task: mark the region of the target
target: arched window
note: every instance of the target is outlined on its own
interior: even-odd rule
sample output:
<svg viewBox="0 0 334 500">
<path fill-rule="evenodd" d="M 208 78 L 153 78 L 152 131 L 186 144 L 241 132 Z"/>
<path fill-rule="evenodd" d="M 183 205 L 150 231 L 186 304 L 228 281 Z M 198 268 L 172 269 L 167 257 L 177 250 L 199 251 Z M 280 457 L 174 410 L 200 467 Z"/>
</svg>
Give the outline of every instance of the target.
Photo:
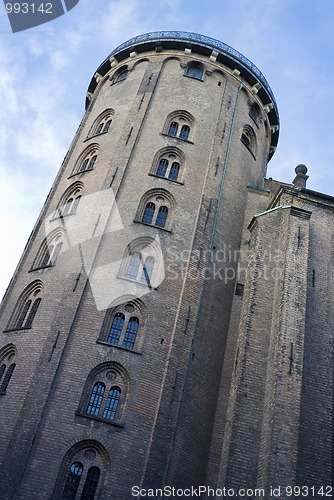
<svg viewBox="0 0 334 500">
<path fill-rule="evenodd" d="M 194 117 L 186 110 L 177 110 L 169 114 L 166 120 L 163 130 L 163 134 L 185 140 L 189 141 L 191 133 L 194 127 L 195 123 Z"/>
<path fill-rule="evenodd" d="M 101 497 L 105 479 L 105 474 L 110 466 L 110 459 L 108 453 L 101 443 L 93 439 L 89 439 L 77 443 L 65 454 L 51 498 L 53 500 L 96 500 Z"/>
<path fill-rule="evenodd" d="M 122 331 L 125 319 L 125 315 L 121 313 L 117 313 L 114 317 L 109 334 L 107 341 L 108 343 L 117 344 L 118 344 L 119 339 Z"/>
<path fill-rule="evenodd" d="M 89 132 L 88 137 L 92 137 L 98 135 L 107 133 L 110 129 L 114 114 L 114 110 L 110 108 L 108 109 L 107 109 L 96 118 Z"/>
<path fill-rule="evenodd" d="M 150 202 L 146 204 L 145 210 L 142 218 L 142 222 L 144 222 L 148 224 L 151 224 L 152 222 L 155 210 L 155 204 L 151 202 Z"/>
<path fill-rule="evenodd" d="M 168 208 L 165 206 L 161 206 L 159 209 L 156 219 L 155 225 L 159 227 L 164 228 L 165 226 L 168 214 Z"/>
<path fill-rule="evenodd" d="M 142 336 L 144 329 L 147 315 L 145 306 L 139 299 L 135 299 L 132 301 L 123 303 L 116 307 L 108 310 L 106 314 L 100 335 L 100 341 L 130 349 L 137 349 L 142 342 Z M 138 334 L 140 338 L 138 343 Z"/>
<path fill-rule="evenodd" d="M 76 182 L 72 187 L 67 190 L 61 198 L 59 203 L 54 213 L 54 217 L 63 217 L 75 214 L 77 210 L 79 204 L 82 197 L 82 186 L 83 186 L 81 182 Z"/>
<path fill-rule="evenodd" d="M 86 148 L 81 154 L 76 162 L 73 170 L 72 175 L 92 170 L 96 162 L 98 154 L 98 149 L 99 149 L 97 144 L 93 144 Z"/>
<path fill-rule="evenodd" d="M 141 276 L 141 282 L 143 282 L 149 284 L 150 284 L 151 276 L 153 271 L 154 265 L 154 259 L 152 256 L 148 256 L 145 260 L 142 273 Z"/>
<path fill-rule="evenodd" d="M 173 162 L 171 168 L 169 172 L 168 178 L 172 180 L 177 180 L 179 174 L 180 168 L 180 164 L 177 162 Z"/>
<path fill-rule="evenodd" d="M 124 418 L 125 410 L 125 406 L 129 389 L 129 379 L 126 370 L 120 364 L 113 362 L 108 362 L 96 367 L 89 375 L 87 379 L 79 407 L 78 414 L 88 417 L 94 418 L 108 422 L 122 423 Z"/>
<path fill-rule="evenodd" d="M 241 136 L 241 140 L 243 143 L 252 154 L 254 157 L 256 156 L 257 148 L 256 136 L 254 130 L 249 125 L 245 125 L 243 128 Z"/>
<path fill-rule="evenodd" d="M 125 66 L 120 67 L 110 78 L 111 84 L 114 84 L 124 80 L 128 77 L 129 71 L 128 66 L 125 65 Z"/>
<path fill-rule="evenodd" d="M 187 67 L 185 75 L 192 78 L 199 80 L 202 80 L 203 76 L 203 66 L 199 64 L 195 63 L 190 63 Z"/>
<path fill-rule="evenodd" d="M 136 252 L 131 255 L 125 276 L 126 278 L 135 280 L 137 278 L 138 272 L 141 262 L 141 258 L 140 253 Z"/>
<path fill-rule="evenodd" d="M 31 328 L 41 302 L 41 298 L 42 290 L 41 282 L 38 280 L 27 287 L 25 291 L 21 295 L 6 330 L 25 329 Z"/>
<path fill-rule="evenodd" d="M 183 125 L 181 129 L 179 137 L 186 140 L 188 139 L 190 131 L 190 129 L 189 125 Z"/>
<path fill-rule="evenodd" d="M 161 177 L 165 177 L 165 176 L 167 170 L 168 164 L 169 163 L 167 159 L 165 158 L 160 159 L 160 160 L 156 174 L 157 175 Z"/>
<path fill-rule="evenodd" d="M 175 201 L 171 194 L 165 190 L 159 189 L 157 190 L 152 190 L 144 195 L 140 203 L 135 220 L 140 222 L 160 228 L 170 230 L 171 226 L 171 216 L 170 216 L 175 208 Z M 173 169 L 170 174 L 173 176 L 178 175 L 179 167 L 174 165 Z"/>
<path fill-rule="evenodd" d="M 94 466 L 89 468 L 86 479 L 80 499 L 81 500 L 93 500 L 94 498 L 100 475 L 100 470 L 98 467 Z"/>
<path fill-rule="evenodd" d="M 178 122 L 173 121 L 170 125 L 168 132 L 168 135 L 172 136 L 176 136 L 178 131 Z"/>
<path fill-rule="evenodd" d="M 32 266 L 32 270 L 50 267 L 55 265 L 59 255 L 63 246 L 63 234 L 62 230 L 56 230 L 47 237 L 42 243 Z"/>
<path fill-rule="evenodd" d="M 108 398 L 106 403 L 105 408 L 103 415 L 103 418 L 114 420 L 116 413 L 119 401 L 121 394 L 121 390 L 117 387 L 112 387 L 109 392 Z"/>
<path fill-rule="evenodd" d="M 105 392 L 105 384 L 101 382 L 97 382 L 94 386 L 92 390 L 91 396 L 88 405 L 87 410 L 87 414 L 96 415 L 98 415 L 100 408 L 104 392 Z"/>
<path fill-rule="evenodd" d="M 122 346 L 127 348 L 129 349 L 133 349 L 135 342 L 139 326 L 139 321 L 137 317 L 131 317 L 128 323 L 128 324 L 124 337 L 123 341 Z"/>
<path fill-rule="evenodd" d="M 82 463 L 78 462 L 74 462 L 71 466 L 68 474 L 64 489 L 62 495 L 62 500 L 75 500 L 78 489 L 83 471 L 83 467 Z"/>
<path fill-rule="evenodd" d="M 125 70 L 120 73 L 119 74 L 116 79 L 116 82 L 119 82 L 126 79 L 128 75 L 128 71 L 127 69 Z"/>
<path fill-rule="evenodd" d="M 15 346 L 12 344 L 10 344 L 1 349 L 0 354 L 0 393 L 1 395 L 5 394 L 9 383 L 13 374 L 16 364 L 16 358 L 17 352 Z"/>
</svg>

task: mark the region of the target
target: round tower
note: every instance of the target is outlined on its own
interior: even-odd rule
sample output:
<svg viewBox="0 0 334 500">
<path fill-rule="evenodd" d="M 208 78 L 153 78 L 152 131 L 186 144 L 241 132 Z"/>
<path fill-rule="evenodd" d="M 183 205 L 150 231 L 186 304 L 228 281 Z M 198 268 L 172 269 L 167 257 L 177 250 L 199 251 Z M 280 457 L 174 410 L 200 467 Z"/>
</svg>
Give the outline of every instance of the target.
<svg viewBox="0 0 334 500">
<path fill-rule="evenodd" d="M 193 33 L 160 32 L 137 36 L 116 48 L 98 68 L 87 90 L 86 112 L 42 210 L 1 306 L 0 376 L 1 422 L 2 499 L 90 499 L 131 498 L 131 487 L 155 488 L 204 484 L 211 464 L 210 479 L 218 481 L 218 468 L 210 450 L 236 281 L 243 227 L 247 224 L 246 207 L 249 186 L 262 188 L 267 164 L 277 145 L 279 122 L 275 98 L 264 76 L 248 59 L 222 42 Z"/>
</svg>

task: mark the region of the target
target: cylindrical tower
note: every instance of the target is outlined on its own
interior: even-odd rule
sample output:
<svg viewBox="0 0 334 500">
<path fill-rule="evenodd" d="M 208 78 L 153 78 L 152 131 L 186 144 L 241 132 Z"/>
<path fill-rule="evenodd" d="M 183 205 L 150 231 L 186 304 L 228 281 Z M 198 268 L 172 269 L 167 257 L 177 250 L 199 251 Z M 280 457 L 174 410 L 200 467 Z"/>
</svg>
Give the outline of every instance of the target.
<svg viewBox="0 0 334 500">
<path fill-rule="evenodd" d="M 131 487 L 160 488 L 168 484 L 179 488 L 206 482 L 215 417 L 233 296 L 249 185 L 261 187 L 267 164 L 276 147 L 278 136 L 278 112 L 272 92 L 262 73 L 241 54 L 221 42 L 197 34 L 178 32 L 157 32 L 136 37 L 116 48 L 97 70 L 88 88 L 85 114 L 48 197 L 2 303 L 0 356 L 2 499 L 123 499 L 131 497 Z M 218 467 L 210 472 L 210 480 L 218 481 Z"/>
</svg>

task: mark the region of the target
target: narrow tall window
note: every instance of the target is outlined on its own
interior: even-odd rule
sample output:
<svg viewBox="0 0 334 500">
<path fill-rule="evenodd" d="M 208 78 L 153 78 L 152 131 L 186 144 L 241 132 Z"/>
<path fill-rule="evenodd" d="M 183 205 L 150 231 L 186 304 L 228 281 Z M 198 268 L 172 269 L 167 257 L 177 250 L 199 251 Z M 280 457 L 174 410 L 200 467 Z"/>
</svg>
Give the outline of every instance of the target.
<svg viewBox="0 0 334 500">
<path fill-rule="evenodd" d="M 167 170 L 168 164 L 168 160 L 163 158 L 162 158 L 159 163 L 158 168 L 156 174 L 157 175 L 161 177 L 165 177 L 165 175 Z"/>
<path fill-rule="evenodd" d="M 8 368 L 3 378 L 3 380 L 0 386 L 0 391 L 1 393 L 5 393 L 8 385 L 11 378 L 16 365 L 14 364 L 16 363 L 12 363 Z"/>
<path fill-rule="evenodd" d="M 26 328 L 31 328 L 34 318 L 36 314 L 41 301 L 41 298 L 37 298 L 32 305 L 31 309 L 30 307 L 29 313 L 24 326 Z"/>
<path fill-rule="evenodd" d="M 110 118 L 105 124 L 104 127 L 103 131 L 104 133 L 108 132 L 112 121 Z"/>
<path fill-rule="evenodd" d="M 123 342 L 123 347 L 125 347 L 129 349 L 133 349 L 137 333 L 138 332 L 139 322 L 138 318 L 134 317 L 131 317 L 128 323 Z"/>
<path fill-rule="evenodd" d="M 149 224 L 153 223 L 152 222 L 155 210 L 155 204 L 152 202 L 150 202 L 146 204 L 145 210 L 142 218 L 142 222 Z"/>
<path fill-rule="evenodd" d="M 93 415 L 98 415 L 102 401 L 103 396 L 105 389 L 105 385 L 101 382 L 97 382 L 94 386 L 91 394 L 87 409 L 87 413 Z"/>
<path fill-rule="evenodd" d="M 76 495 L 79 485 L 83 471 L 83 465 L 79 462 L 74 462 L 71 466 L 62 495 L 62 500 L 75 500 Z"/>
<path fill-rule="evenodd" d="M 81 195 L 77 196 L 74 200 L 70 210 L 70 213 L 76 213 L 77 208 L 79 204 L 81 197 Z"/>
<path fill-rule="evenodd" d="M 176 136 L 178 131 L 178 123 L 174 121 L 174 122 L 171 123 L 168 131 L 168 135 L 172 136 Z"/>
<path fill-rule="evenodd" d="M 180 168 L 180 164 L 177 162 L 173 162 L 173 163 L 170 170 L 168 178 L 172 180 L 177 180 L 179 174 Z"/>
<path fill-rule="evenodd" d="M 179 137 L 183 139 L 187 140 L 189 136 L 190 128 L 188 125 L 183 125 L 181 129 Z"/>
<path fill-rule="evenodd" d="M 116 413 L 121 393 L 120 389 L 117 387 L 112 387 L 110 390 L 108 397 L 103 415 L 103 418 L 114 420 L 115 418 Z"/>
<path fill-rule="evenodd" d="M 145 261 L 142 272 L 140 281 L 144 283 L 150 284 L 151 277 L 154 266 L 154 258 L 150 256 L 146 258 Z"/>
<path fill-rule="evenodd" d="M 83 172 L 83 171 L 87 170 L 89 161 L 89 158 L 86 158 L 83 162 L 80 168 L 79 172 Z"/>
<path fill-rule="evenodd" d="M 6 366 L 4 363 L 2 366 L 1 364 L 0 371 L 0 382 L 1 380 L 6 368 Z"/>
<path fill-rule="evenodd" d="M 125 318 L 123 314 L 121 313 L 117 313 L 114 318 L 113 321 L 109 334 L 107 341 L 108 343 L 117 344 L 118 344 L 119 340 L 122 330 Z"/>
<path fill-rule="evenodd" d="M 23 326 L 24 321 L 27 315 L 32 303 L 32 301 L 30 298 L 24 305 L 24 306 L 17 322 L 15 326 L 17 328 L 22 328 Z"/>
<path fill-rule="evenodd" d="M 131 255 L 127 270 L 125 276 L 127 278 L 136 280 L 141 260 L 140 258 L 140 254 L 137 252 Z"/>
<path fill-rule="evenodd" d="M 100 475 L 100 470 L 98 467 L 94 466 L 89 468 L 86 479 L 80 499 L 81 500 L 93 500 L 94 498 Z"/>
<path fill-rule="evenodd" d="M 168 208 L 165 206 L 161 206 L 163 207 L 160 207 L 156 220 L 155 224 L 156 226 L 164 228 L 166 223 L 168 212 Z"/>
</svg>

